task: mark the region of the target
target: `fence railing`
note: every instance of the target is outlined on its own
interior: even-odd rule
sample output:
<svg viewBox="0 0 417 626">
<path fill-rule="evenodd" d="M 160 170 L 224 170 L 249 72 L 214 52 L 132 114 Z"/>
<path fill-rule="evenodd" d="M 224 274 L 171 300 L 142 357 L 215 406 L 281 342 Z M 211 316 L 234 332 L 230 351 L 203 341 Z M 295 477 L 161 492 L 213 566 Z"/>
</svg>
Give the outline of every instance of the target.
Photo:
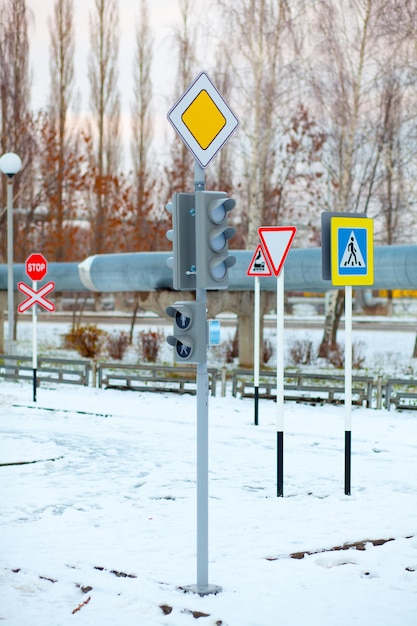
<svg viewBox="0 0 417 626">
<path fill-rule="evenodd" d="M 52 382 L 88 386 L 90 383 L 90 377 L 91 365 L 90 361 L 47 357 L 38 357 L 37 362 L 37 384 L 39 385 L 43 382 Z M 32 357 L 16 355 L 0 355 L 0 377 L 9 380 L 29 380 L 33 378 Z"/>
<path fill-rule="evenodd" d="M 98 387 L 125 389 L 140 391 L 163 392 L 169 391 L 179 393 L 188 393 L 195 394 L 197 386 L 195 366 L 136 365 L 129 365 L 117 363 L 97 363 L 96 370 Z M 208 377 L 210 394 L 215 397 L 220 373 L 217 368 L 208 368 Z"/>
<path fill-rule="evenodd" d="M 344 376 L 325 373 L 313 373 L 284 371 L 284 399 L 288 401 L 315 403 L 341 403 L 344 399 Z M 368 407 L 372 406 L 374 378 L 366 376 L 352 376 L 352 403 Z M 249 370 L 238 369 L 233 372 L 232 383 L 232 393 L 235 397 L 238 393 L 242 397 L 254 397 L 253 371 Z M 276 372 L 266 370 L 260 372 L 259 387 L 259 398 L 276 399 Z"/>
<path fill-rule="evenodd" d="M 352 375 L 352 404 L 378 409 L 385 408 L 389 411 L 393 405 L 396 409 L 417 410 L 417 379 L 385 377 L 380 373 L 374 377 L 356 375 Z M 342 403 L 344 399 L 344 376 L 330 373 L 300 372 L 293 372 L 288 370 L 284 372 L 284 400 L 311 403 Z M 253 371 L 249 370 L 237 369 L 232 373 L 232 392 L 233 396 L 254 397 Z M 260 376 L 258 394 L 260 398 L 276 400 L 276 373 L 269 370 L 260 371 Z"/>
<path fill-rule="evenodd" d="M 48 357 L 38 357 L 37 378 L 37 385 L 56 383 L 155 392 L 196 393 L 196 366 L 176 366 L 145 364 L 133 364 L 111 363 Z M 417 410 L 417 379 L 386 377 L 380 374 L 375 377 L 368 376 L 352 375 L 352 402 L 357 405 L 374 408 Z M 304 372 L 284 370 L 284 400 L 320 404 L 328 403 L 337 404 L 344 402 L 344 375 L 319 372 Z M 227 372 L 225 368 L 208 368 L 210 393 L 215 396 L 221 382 L 221 395 L 224 396 L 231 383 L 231 392 L 234 397 L 250 398 L 255 396 L 253 370 L 237 369 Z M 0 379 L 11 380 L 33 380 L 32 357 L 19 355 L 0 355 Z M 276 372 L 272 370 L 260 370 L 258 394 L 260 399 L 276 400 Z"/>
<path fill-rule="evenodd" d="M 417 410 L 417 380 L 394 378 L 390 378 L 386 381 L 385 402 L 386 407 L 389 411 L 391 408 L 391 403 L 397 409 Z"/>
</svg>

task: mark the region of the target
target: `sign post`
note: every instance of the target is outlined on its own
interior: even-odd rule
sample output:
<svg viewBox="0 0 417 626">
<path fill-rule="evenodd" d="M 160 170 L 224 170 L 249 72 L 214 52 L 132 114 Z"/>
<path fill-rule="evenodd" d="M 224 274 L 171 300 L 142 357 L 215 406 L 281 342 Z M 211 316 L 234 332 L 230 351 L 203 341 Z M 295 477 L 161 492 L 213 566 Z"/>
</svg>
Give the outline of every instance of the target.
<svg viewBox="0 0 417 626">
<path fill-rule="evenodd" d="M 197 582 L 195 586 L 190 585 L 188 589 L 205 595 L 221 591 L 221 587 L 209 584 L 208 577 L 208 518 L 209 512 L 208 508 L 209 498 L 208 471 L 209 452 L 208 447 L 209 432 L 208 419 L 208 377 L 207 358 L 203 358 L 197 365 Z M 194 181 L 195 191 L 204 190 L 205 186 L 205 171 L 196 160 L 194 170 Z M 207 297 L 205 289 L 196 288 L 196 302 L 200 302 L 203 309 L 206 317 L 206 307 Z"/>
<path fill-rule="evenodd" d="M 53 282 L 49 282 L 38 291 L 37 288 L 37 282 L 45 277 L 47 273 L 47 262 L 44 256 L 38 253 L 32 253 L 26 260 L 25 265 L 26 273 L 32 281 L 32 288 L 22 282 L 17 283 L 18 289 L 28 297 L 25 301 L 19 304 L 18 310 L 21 314 L 32 307 L 32 358 L 33 380 L 33 401 L 36 402 L 37 386 L 37 368 L 38 364 L 37 351 L 37 304 L 41 305 L 42 307 L 51 312 L 55 310 L 55 305 L 45 297 L 49 293 L 54 289 L 55 285 Z"/>
<path fill-rule="evenodd" d="M 345 495 L 351 495 L 351 441 L 352 419 L 352 285 L 346 285 L 345 288 L 345 375 L 345 468 L 344 489 Z"/>
<path fill-rule="evenodd" d="M 277 497 L 283 497 L 283 492 L 284 474 L 283 470 L 284 448 L 284 353 L 284 266 L 277 278 L 277 306 L 276 330 L 277 336 L 277 370 L 276 374 L 277 384 Z"/>
<path fill-rule="evenodd" d="M 247 276 L 254 276 L 254 424 L 259 425 L 259 382 L 260 360 L 260 276 L 272 276 L 272 272 L 266 259 L 261 244 L 258 244 L 250 264 L 247 271 Z"/>
<path fill-rule="evenodd" d="M 332 284 L 336 286 L 344 286 L 345 290 L 345 465 L 344 488 L 345 495 L 351 495 L 351 442 L 352 420 L 352 302 L 353 298 L 352 287 L 370 285 L 374 284 L 373 233 L 373 219 L 347 215 L 341 216 L 330 217 L 330 260 Z"/>
<path fill-rule="evenodd" d="M 37 369 L 38 365 L 37 352 L 37 306 L 35 303 L 32 307 L 32 359 L 33 381 L 33 402 L 36 402 L 37 398 Z M 35 292 L 37 289 L 37 281 L 33 279 L 32 287 Z"/>
<path fill-rule="evenodd" d="M 195 257 L 196 265 L 188 271 L 196 276 L 196 308 L 201 311 L 202 320 L 207 328 L 206 311 L 206 289 L 221 289 L 228 287 L 228 270 L 235 262 L 234 257 L 229 257 L 227 241 L 234 233 L 234 229 L 227 226 L 227 214 L 235 206 L 235 201 L 222 192 L 205 192 L 205 174 L 204 170 L 237 128 L 238 120 L 215 87 L 206 73 L 202 71 L 168 113 L 168 119 L 185 144 L 194 156 L 194 191 L 195 203 L 192 215 L 195 215 L 195 238 L 196 244 Z M 222 587 L 208 584 L 208 391 L 207 340 L 202 358 L 194 360 L 197 365 L 197 583 L 183 588 L 201 596 L 220 592 Z M 200 344 L 204 341 L 208 333 L 204 332 L 200 334 Z M 174 242 L 179 235 L 174 233 Z"/>
<path fill-rule="evenodd" d="M 260 283 L 259 276 L 256 276 L 254 280 L 254 424 L 259 425 L 259 383 L 260 361 Z"/>
<path fill-rule="evenodd" d="M 260 227 L 258 230 L 259 235 L 270 266 L 277 278 L 277 383 L 277 497 L 283 497 L 283 467 L 284 445 L 284 274 L 283 270 L 285 261 L 296 233 L 296 227 L 290 226 L 286 227 Z"/>
</svg>

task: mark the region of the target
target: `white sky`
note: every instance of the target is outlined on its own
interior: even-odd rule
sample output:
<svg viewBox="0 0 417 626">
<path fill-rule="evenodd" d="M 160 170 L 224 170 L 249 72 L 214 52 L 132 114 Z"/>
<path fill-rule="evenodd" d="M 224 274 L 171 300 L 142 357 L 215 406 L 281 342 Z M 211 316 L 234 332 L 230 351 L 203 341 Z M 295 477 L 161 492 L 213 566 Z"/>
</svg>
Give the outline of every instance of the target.
<svg viewBox="0 0 417 626">
<path fill-rule="evenodd" d="M 156 134 L 172 132 L 165 117 L 172 104 L 173 82 L 177 70 L 176 57 L 170 52 L 173 29 L 179 18 L 178 0 L 150 0 L 148 4 L 152 29 L 154 37 L 153 72 L 154 101 L 158 114 L 161 128 L 155 128 Z M 30 62 L 32 74 L 32 108 L 36 110 L 45 106 L 48 100 L 50 79 L 49 72 L 49 53 L 50 39 L 48 25 L 48 17 L 52 16 L 55 0 L 27 0 L 28 9 L 33 12 L 33 21 L 29 27 L 30 51 Z M 140 9 L 140 0 L 119 0 L 120 37 L 119 60 L 119 87 L 122 98 L 123 132 L 127 135 L 130 126 L 125 116 L 129 116 L 132 97 L 131 81 L 134 52 L 134 32 Z M 89 50 L 89 15 L 94 9 L 94 0 L 74 0 L 76 31 L 75 74 L 75 88 L 81 95 L 81 112 L 88 110 L 89 88 L 87 77 L 87 58 Z"/>
</svg>

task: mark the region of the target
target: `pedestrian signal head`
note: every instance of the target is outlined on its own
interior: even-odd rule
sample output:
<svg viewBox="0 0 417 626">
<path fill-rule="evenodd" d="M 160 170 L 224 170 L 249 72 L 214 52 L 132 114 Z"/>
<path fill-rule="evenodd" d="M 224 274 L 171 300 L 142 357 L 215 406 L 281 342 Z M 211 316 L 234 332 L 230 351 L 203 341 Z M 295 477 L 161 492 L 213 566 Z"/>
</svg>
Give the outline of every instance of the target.
<svg viewBox="0 0 417 626">
<path fill-rule="evenodd" d="M 177 363 L 203 363 L 206 359 L 206 352 L 208 339 L 205 306 L 204 302 L 184 301 L 186 302 L 177 302 L 166 308 L 166 312 L 173 320 L 173 335 L 167 336 L 167 342 L 174 347 L 174 361 Z"/>
</svg>

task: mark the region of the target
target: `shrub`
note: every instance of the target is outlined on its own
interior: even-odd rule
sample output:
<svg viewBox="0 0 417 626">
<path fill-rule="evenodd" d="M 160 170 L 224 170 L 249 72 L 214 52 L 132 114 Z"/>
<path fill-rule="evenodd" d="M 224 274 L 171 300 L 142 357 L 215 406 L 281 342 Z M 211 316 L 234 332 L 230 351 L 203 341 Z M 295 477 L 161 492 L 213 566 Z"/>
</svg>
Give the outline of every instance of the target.
<svg viewBox="0 0 417 626">
<path fill-rule="evenodd" d="M 263 357 L 262 362 L 266 364 L 271 359 L 273 352 L 273 347 L 271 341 L 267 339 L 265 339 L 263 343 Z"/>
<path fill-rule="evenodd" d="M 108 334 L 106 332 L 100 329 L 95 325 L 90 324 L 88 325 L 80 325 L 71 328 L 71 330 L 64 337 L 64 347 L 77 350 L 81 356 L 88 358 L 94 358 L 99 354 L 103 347 L 105 338 Z"/>
<path fill-rule="evenodd" d="M 124 356 L 129 345 L 129 336 L 126 332 L 122 331 L 120 333 L 112 335 L 107 335 L 106 348 L 108 353 L 111 358 L 117 360 L 122 360 Z"/>
<path fill-rule="evenodd" d="M 139 334 L 139 351 L 141 356 L 144 361 L 149 362 L 156 363 L 160 349 L 165 337 L 164 333 L 159 331 L 153 331 L 149 330 L 147 331 L 141 331 Z"/>
<path fill-rule="evenodd" d="M 338 343 L 334 343 L 330 348 L 327 358 L 330 364 L 339 369 L 343 368 L 344 364 L 344 349 Z"/>
<path fill-rule="evenodd" d="M 331 348 L 329 352 L 328 361 L 335 367 L 339 369 L 343 368 L 345 363 L 345 350 L 340 345 L 336 343 Z M 363 347 L 363 342 L 353 342 L 352 347 L 352 369 L 361 369 L 365 361 L 365 358 L 361 352 Z"/>
<path fill-rule="evenodd" d="M 233 339 L 229 340 L 224 343 L 225 357 L 225 362 L 229 364 L 233 363 L 235 358 L 237 358 L 239 354 L 238 335 L 238 330 L 237 328 Z"/>
<path fill-rule="evenodd" d="M 361 369 L 363 366 L 365 361 L 365 357 L 362 352 L 364 344 L 361 340 L 357 342 L 353 342 L 352 349 L 352 367 L 355 369 Z"/>
<path fill-rule="evenodd" d="M 294 365 L 298 365 L 300 364 L 307 365 L 312 363 L 313 357 L 313 342 L 308 339 L 303 339 L 301 340 L 297 339 L 292 342 L 290 349 L 290 357 Z"/>
</svg>

